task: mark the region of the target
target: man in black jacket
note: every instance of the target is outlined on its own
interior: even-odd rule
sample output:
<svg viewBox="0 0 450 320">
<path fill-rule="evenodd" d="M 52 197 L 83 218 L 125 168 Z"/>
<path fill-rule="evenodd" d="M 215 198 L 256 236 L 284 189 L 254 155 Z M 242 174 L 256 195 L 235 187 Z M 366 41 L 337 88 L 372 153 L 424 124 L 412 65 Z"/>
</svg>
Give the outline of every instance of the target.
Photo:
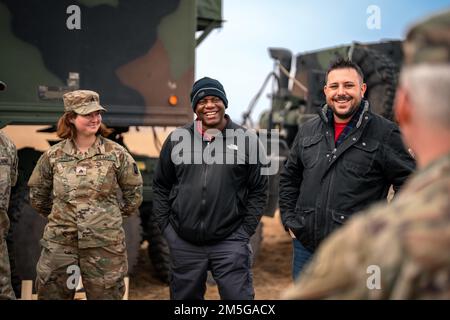
<svg viewBox="0 0 450 320">
<path fill-rule="evenodd" d="M 304 266 L 309 260 L 320 242 L 355 213 L 376 201 L 386 198 L 391 184 L 396 192 L 415 168 L 415 162 L 404 146 L 397 125 L 371 112 L 368 101 L 363 99 L 366 89 L 361 68 L 351 61 L 340 59 L 332 64 L 327 73 L 324 91 L 327 102 L 319 112 L 319 116 L 302 125 L 291 149 L 289 157 L 280 179 L 280 210 L 283 224 L 293 237 L 293 277 L 297 277 Z"/>
<path fill-rule="evenodd" d="M 203 299 L 206 289 L 207 270 L 210 270 L 219 288 L 221 299 L 254 299 L 254 293 L 251 268 L 251 250 L 249 239 L 257 227 L 267 200 L 267 176 L 263 175 L 264 151 L 256 135 L 233 123 L 225 113 L 228 103 L 223 86 L 217 80 L 206 77 L 194 83 L 191 95 L 192 106 L 197 117 L 194 122 L 172 132 L 163 145 L 153 181 L 154 197 L 154 217 L 169 244 L 171 261 L 170 293 L 172 299 Z"/>
</svg>

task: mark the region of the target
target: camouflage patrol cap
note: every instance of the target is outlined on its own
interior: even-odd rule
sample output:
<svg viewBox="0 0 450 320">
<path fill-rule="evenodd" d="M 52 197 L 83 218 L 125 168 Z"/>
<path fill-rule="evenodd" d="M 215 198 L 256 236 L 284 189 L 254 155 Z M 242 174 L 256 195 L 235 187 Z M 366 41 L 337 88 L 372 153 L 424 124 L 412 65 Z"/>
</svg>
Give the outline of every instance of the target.
<svg viewBox="0 0 450 320">
<path fill-rule="evenodd" d="M 408 32 L 403 46 L 405 57 L 405 65 L 411 65 L 424 63 L 431 64 L 446 64 L 450 63 L 450 10 L 447 10 L 436 14 L 414 25 Z"/>
<path fill-rule="evenodd" d="M 77 91 L 68 92 L 63 95 L 64 107 L 64 112 L 70 112 L 72 111 L 76 113 L 81 115 L 85 115 L 95 111 L 106 111 L 106 109 L 102 107 L 99 103 L 99 96 L 96 92 L 88 90 L 75 90 Z"/>
</svg>

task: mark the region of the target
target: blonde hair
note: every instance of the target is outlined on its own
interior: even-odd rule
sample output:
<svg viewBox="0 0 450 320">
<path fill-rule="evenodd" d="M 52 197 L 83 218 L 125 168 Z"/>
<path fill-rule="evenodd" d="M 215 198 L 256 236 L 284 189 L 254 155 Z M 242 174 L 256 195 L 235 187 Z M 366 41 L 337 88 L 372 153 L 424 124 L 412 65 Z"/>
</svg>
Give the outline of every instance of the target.
<svg viewBox="0 0 450 320">
<path fill-rule="evenodd" d="M 77 131 L 73 123 L 70 122 L 70 120 L 74 119 L 78 116 L 75 112 L 71 111 L 63 114 L 59 119 L 57 125 L 57 136 L 62 139 L 75 139 Z M 102 122 L 98 131 L 97 130 L 97 135 L 99 134 L 104 137 L 108 137 L 114 130 L 106 127 Z"/>
<path fill-rule="evenodd" d="M 436 124 L 450 129 L 450 64 L 434 65 L 425 65 L 410 66 L 403 69 L 400 78 L 400 84 L 409 94 L 414 107 L 420 115 L 432 121 Z"/>
</svg>

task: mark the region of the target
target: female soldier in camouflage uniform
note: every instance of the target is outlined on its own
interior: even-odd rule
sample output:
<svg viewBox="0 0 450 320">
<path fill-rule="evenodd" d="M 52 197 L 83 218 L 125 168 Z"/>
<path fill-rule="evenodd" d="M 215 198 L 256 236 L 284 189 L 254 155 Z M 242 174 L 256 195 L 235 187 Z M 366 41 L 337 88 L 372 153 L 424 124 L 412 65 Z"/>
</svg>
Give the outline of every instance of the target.
<svg viewBox="0 0 450 320">
<path fill-rule="evenodd" d="M 99 96 L 95 91 L 79 90 L 67 93 L 63 96 L 65 112 L 58 122 L 58 136 L 64 140 L 53 146 L 41 156 L 29 180 L 31 205 L 41 214 L 48 218 L 41 243 L 43 247 L 37 266 L 36 286 L 39 299 L 73 299 L 77 282 L 77 276 L 81 274 L 84 288 L 88 299 L 122 299 L 125 290 L 123 279 L 127 272 L 127 264 L 122 217 L 134 213 L 142 201 L 142 178 L 135 162 L 129 153 L 120 145 L 103 137 L 109 133 L 102 123 L 101 112 L 106 110 L 99 104 Z"/>
</svg>

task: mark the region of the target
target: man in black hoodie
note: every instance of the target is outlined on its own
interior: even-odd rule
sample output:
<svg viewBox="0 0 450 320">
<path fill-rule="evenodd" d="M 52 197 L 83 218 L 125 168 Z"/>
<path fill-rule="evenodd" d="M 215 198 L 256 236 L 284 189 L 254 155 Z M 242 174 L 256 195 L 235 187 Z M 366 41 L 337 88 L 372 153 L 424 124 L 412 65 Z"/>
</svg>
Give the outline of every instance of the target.
<svg viewBox="0 0 450 320">
<path fill-rule="evenodd" d="M 254 299 L 251 266 L 251 248 L 248 241 L 257 227 L 267 200 L 267 177 L 264 173 L 264 150 L 255 134 L 233 123 L 225 112 L 228 102 L 224 89 L 219 81 L 206 77 L 194 83 L 191 95 L 192 106 L 197 117 L 194 122 L 172 132 L 163 145 L 153 181 L 154 195 L 154 217 L 169 244 L 171 260 L 170 294 L 172 299 L 203 299 L 206 289 L 207 270 L 210 270 L 219 288 L 221 299 Z"/>
</svg>

